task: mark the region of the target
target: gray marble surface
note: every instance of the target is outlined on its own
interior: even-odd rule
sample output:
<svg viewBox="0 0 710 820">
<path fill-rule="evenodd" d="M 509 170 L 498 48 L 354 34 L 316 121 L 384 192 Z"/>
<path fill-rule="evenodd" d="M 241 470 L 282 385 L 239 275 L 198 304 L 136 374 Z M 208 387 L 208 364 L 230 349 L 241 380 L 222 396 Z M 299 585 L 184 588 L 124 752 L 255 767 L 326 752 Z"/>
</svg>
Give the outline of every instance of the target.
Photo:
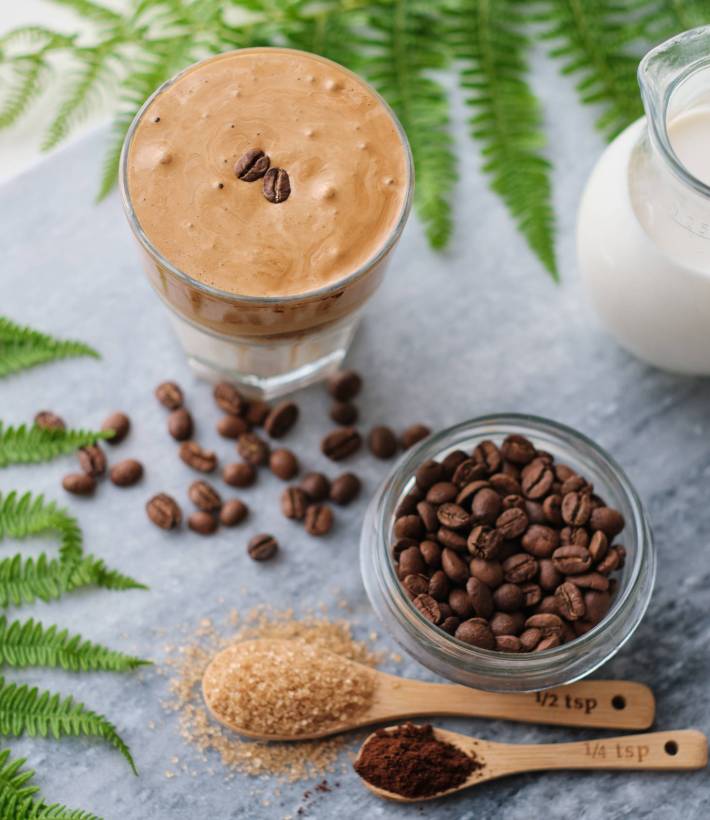
<svg viewBox="0 0 710 820">
<path fill-rule="evenodd" d="M 708 503 L 710 383 L 658 373 L 626 355 L 595 325 L 578 284 L 574 258 L 574 215 L 583 183 L 603 145 L 592 129 L 594 113 L 580 108 L 569 85 L 546 63 L 537 63 L 535 80 L 544 98 L 551 139 L 563 285 L 555 287 L 542 272 L 479 173 L 479 157 L 464 135 L 465 110 L 455 99 L 456 138 L 461 158 L 454 239 L 445 254 L 430 252 L 416 221 L 409 224 L 387 281 L 372 303 L 349 360 L 368 377 L 362 402 L 363 425 L 425 421 L 438 428 L 484 412 L 512 410 L 547 415 L 578 428 L 612 451 L 634 480 L 649 509 L 660 552 L 659 580 L 649 613 L 632 643 L 598 674 L 632 677 L 652 685 L 658 700 L 657 728 L 696 726 L 709 732 L 708 683 L 710 676 L 710 507 Z M 206 617 L 220 618 L 227 606 L 334 604 L 341 593 L 351 602 L 360 636 L 377 627 L 363 592 L 357 565 L 357 540 L 366 499 L 339 515 L 337 528 L 323 541 L 309 539 L 276 510 L 277 481 L 267 476 L 245 496 L 256 512 L 246 527 L 205 540 L 187 531 L 177 538 L 148 526 L 141 506 L 153 492 L 164 489 L 182 498 L 191 476 L 164 432 L 164 412 L 152 398 L 152 386 L 168 376 L 182 383 L 199 421 L 199 438 L 228 459 L 232 450 L 213 433 L 217 414 L 206 386 L 191 378 L 161 306 L 143 277 L 115 195 L 98 207 L 93 204 L 105 134 L 96 134 L 0 189 L 0 312 L 57 334 L 82 337 L 102 350 L 103 361 L 76 360 L 37 369 L 0 382 L 0 419 L 19 424 L 40 408 L 51 407 L 77 425 L 98 425 L 108 410 L 123 408 L 133 416 L 136 428 L 119 452 L 141 458 L 148 467 L 144 483 L 124 492 L 104 485 L 93 501 L 65 497 L 59 483 L 72 460 L 0 471 L 0 491 L 31 489 L 62 501 L 78 515 L 90 550 L 150 585 L 150 592 L 86 591 L 17 612 L 81 629 L 87 637 L 162 661 L 166 639 L 155 634 L 158 626 L 172 635 Z M 154 670 L 127 677 L 34 670 L 7 676 L 72 693 L 112 718 L 134 750 L 142 774 L 136 780 L 118 754 L 98 743 L 23 739 L 10 744 L 39 770 L 38 782 L 47 796 L 112 819 L 282 818 L 301 807 L 304 784 L 284 787 L 274 800 L 270 781 L 228 780 L 215 758 L 205 764 L 179 737 L 176 718 L 162 712 L 167 680 Z M 380 803 L 350 774 L 340 778 L 340 787 L 307 807 L 307 817 L 456 818 L 699 818 L 710 814 L 710 785 L 704 772 L 689 774 L 563 774 L 514 777 L 420 809 Z M 317 452 L 327 404 L 322 387 L 298 395 L 305 416 L 290 441 L 307 467 L 332 469 Z M 585 732 L 478 720 L 440 722 L 483 737 L 516 742 L 584 739 Z M 243 554 L 247 534 L 259 530 L 272 530 L 284 544 L 283 557 L 272 565 L 255 565 Z M 352 462 L 372 491 L 385 469 L 361 453 Z M 166 779 L 173 754 L 198 773 Z M 427 680 L 433 676 L 410 661 L 400 670 Z M 272 800 L 266 808 L 254 794 Z"/>
</svg>

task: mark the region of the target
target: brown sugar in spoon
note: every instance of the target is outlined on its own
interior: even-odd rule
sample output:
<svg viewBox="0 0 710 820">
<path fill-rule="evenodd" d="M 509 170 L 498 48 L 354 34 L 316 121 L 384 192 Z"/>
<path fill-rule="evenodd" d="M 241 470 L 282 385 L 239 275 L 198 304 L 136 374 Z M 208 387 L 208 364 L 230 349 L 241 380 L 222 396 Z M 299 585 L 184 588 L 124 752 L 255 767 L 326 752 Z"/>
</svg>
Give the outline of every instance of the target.
<svg viewBox="0 0 710 820">
<path fill-rule="evenodd" d="M 388 723 L 420 716 L 476 717 L 565 726 L 623 729 L 645 729 L 653 724 L 656 704 L 651 690 L 643 684 L 627 681 L 588 680 L 544 692 L 519 694 L 485 692 L 453 684 L 432 683 L 407 679 L 381 672 L 321 650 L 310 658 L 317 667 L 319 657 L 331 664 L 335 658 L 344 679 L 359 674 L 372 676 L 374 684 L 369 702 L 343 720 L 326 720 L 307 731 L 265 731 L 255 722 L 252 713 L 245 711 L 243 718 L 236 718 L 220 706 L 218 668 L 228 662 L 239 662 L 238 648 L 244 646 L 253 650 L 262 645 L 278 653 L 278 643 L 285 644 L 284 651 L 293 647 L 293 642 L 260 639 L 229 647 L 216 655 L 204 673 L 202 685 L 204 700 L 213 717 L 224 725 L 243 736 L 266 740 L 291 741 L 317 738 L 356 729 L 376 723 Z"/>
<path fill-rule="evenodd" d="M 367 745 L 382 737 L 382 732 L 372 734 L 364 741 L 354 765 L 368 789 L 380 797 L 400 802 L 415 802 L 437 798 L 455 793 L 494 779 L 525 772 L 564 770 L 592 770 L 679 771 L 705 768 L 708 761 L 708 740 L 702 732 L 690 729 L 641 734 L 570 743 L 540 744 L 504 744 L 466 736 L 450 731 L 434 728 L 433 735 L 436 740 L 450 745 L 474 759 L 476 766 L 464 781 L 453 787 L 430 794 L 407 796 L 382 788 L 367 780 L 368 772 L 363 766 Z M 390 727 L 383 732 L 391 733 L 406 727 Z"/>
</svg>

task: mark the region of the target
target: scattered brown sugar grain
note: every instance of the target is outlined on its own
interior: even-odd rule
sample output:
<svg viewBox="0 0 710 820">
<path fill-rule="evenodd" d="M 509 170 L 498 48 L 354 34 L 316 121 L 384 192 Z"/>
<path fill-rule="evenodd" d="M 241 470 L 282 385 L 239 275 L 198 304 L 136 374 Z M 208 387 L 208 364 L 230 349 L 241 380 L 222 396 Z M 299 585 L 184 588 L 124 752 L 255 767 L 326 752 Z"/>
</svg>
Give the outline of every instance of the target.
<svg viewBox="0 0 710 820">
<path fill-rule="evenodd" d="M 371 706 L 375 684 L 375 675 L 371 669 L 343 662 L 342 657 L 315 648 L 300 641 L 262 639 L 235 644 L 216 656 L 206 671 L 203 680 L 203 691 L 208 705 L 216 716 L 233 726 L 256 734 L 298 736 L 312 734 L 349 721 L 367 710 Z"/>
</svg>

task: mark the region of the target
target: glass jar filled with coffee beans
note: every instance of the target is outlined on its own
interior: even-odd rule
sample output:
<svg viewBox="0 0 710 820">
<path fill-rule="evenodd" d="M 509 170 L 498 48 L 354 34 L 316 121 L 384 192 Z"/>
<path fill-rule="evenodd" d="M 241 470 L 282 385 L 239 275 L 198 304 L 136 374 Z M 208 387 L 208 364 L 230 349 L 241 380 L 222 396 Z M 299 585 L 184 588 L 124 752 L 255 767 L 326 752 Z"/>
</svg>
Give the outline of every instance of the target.
<svg viewBox="0 0 710 820">
<path fill-rule="evenodd" d="M 543 418 L 510 414 L 477 418 L 430 437 L 409 452 L 375 494 L 367 513 L 361 541 L 361 567 L 366 590 L 380 619 L 403 647 L 428 668 L 452 680 L 475 687 L 499 691 L 527 691 L 562 685 L 588 674 L 615 654 L 636 629 L 649 603 L 655 574 L 655 552 L 649 524 L 638 496 L 621 468 L 597 445 L 574 430 Z"/>
</svg>

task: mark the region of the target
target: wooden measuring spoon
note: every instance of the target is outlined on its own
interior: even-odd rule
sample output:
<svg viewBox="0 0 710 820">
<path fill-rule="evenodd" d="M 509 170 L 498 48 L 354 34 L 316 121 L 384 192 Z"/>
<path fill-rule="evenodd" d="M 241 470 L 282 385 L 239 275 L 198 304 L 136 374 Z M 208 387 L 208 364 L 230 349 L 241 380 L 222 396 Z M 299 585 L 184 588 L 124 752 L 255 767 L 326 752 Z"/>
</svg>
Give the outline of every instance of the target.
<svg viewBox="0 0 710 820">
<path fill-rule="evenodd" d="M 346 675 L 348 665 L 362 668 L 375 675 L 375 688 L 371 707 L 345 722 L 330 723 L 309 734 L 287 735 L 262 734 L 234 724 L 213 707 L 211 693 L 205 683 L 212 665 L 221 656 L 219 652 L 203 675 L 203 697 L 214 718 L 241 735 L 257 739 L 286 741 L 312 739 L 355 729 L 372 724 L 390 722 L 420 716 L 448 716 L 493 718 L 540 724 L 619 729 L 646 729 L 654 722 L 655 702 L 652 691 L 643 684 L 626 681 L 589 680 L 542 692 L 518 694 L 485 692 L 458 685 L 433 683 L 407 679 L 374 670 L 343 658 L 338 658 Z"/>
<path fill-rule="evenodd" d="M 688 770 L 705 768 L 708 761 L 708 741 L 702 732 L 690 729 L 632 735 L 581 742 L 546 744 L 505 744 L 469 737 L 450 731 L 434 728 L 434 734 L 437 739 L 450 744 L 475 757 L 482 767 L 472 772 L 465 782 L 451 789 L 430 796 L 410 798 L 379 788 L 362 778 L 367 788 L 380 797 L 401 802 L 417 802 L 452 794 L 490 780 L 525 772 L 563 770 Z M 375 735 L 370 735 L 363 743 L 355 763 L 356 767 L 365 747 Z M 398 727 L 389 727 L 386 731 L 392 731 Z"/>
</svg>

